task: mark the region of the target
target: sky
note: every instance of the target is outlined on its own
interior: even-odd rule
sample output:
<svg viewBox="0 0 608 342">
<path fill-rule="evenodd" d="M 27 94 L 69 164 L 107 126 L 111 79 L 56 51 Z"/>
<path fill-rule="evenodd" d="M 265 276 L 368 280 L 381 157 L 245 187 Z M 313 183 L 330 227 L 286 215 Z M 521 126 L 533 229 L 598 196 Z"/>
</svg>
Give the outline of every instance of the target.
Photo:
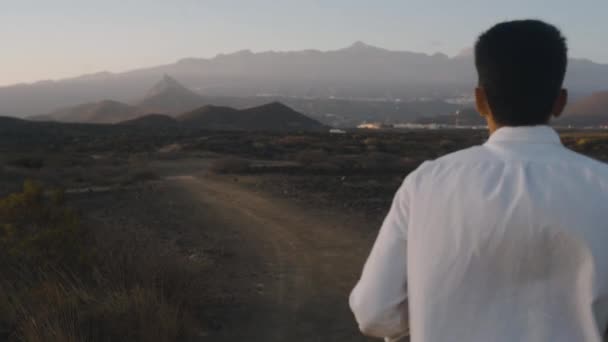
<svg viewBox="0 0 608 342">
<path fill-rule="evenodd" d="M 608 9 L 608 0 L 365 0 L 98 0 L 0 0 L 0 85 L 70 77 L 102 71 L 120 72 L 136 68 L 171 63 L 186 57 L 209 57 L 245 49 L 256 51 L 274 50 L 278 51 L 308 49 L 332 50 L 342 48 L 358 41 L 389 49 L 431 53 L 442 52 L 452 56 L 473 45 L 477 35 L 497 22 L 510 19 L 539 18 L 557 25 L 568 38 L 572 57 L 592 59 L 597 62 L 608 63 L 608 21 L 604 20 Z"/>
</svg>

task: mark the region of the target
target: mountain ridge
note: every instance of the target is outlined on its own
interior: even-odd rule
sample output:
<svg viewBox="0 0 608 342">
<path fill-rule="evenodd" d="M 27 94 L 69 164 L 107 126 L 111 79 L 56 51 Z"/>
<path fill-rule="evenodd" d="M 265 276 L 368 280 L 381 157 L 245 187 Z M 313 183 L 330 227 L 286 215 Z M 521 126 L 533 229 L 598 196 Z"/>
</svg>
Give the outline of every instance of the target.
<svg viewBox="0 0 608 342">
<path fill-rule="evenodd" d="M 237 109 L 225 106 L 209 105 L 199 106 L 204 99 L 184 86 L 174 78 L 165 74 L 162 79 L 151 87 L 146 96 L 137 107 L 111 100 L 104 100 L 63 109 L 35 118 L 39 121 L 52 121 L 64 123 L 105 124 L 116 124 L 133 127 L 165 129 L 170 128 L 197 129 L 246 131 L 251 130 L 272 131 L 319 130 L 328 128 L 313 119 L 302 114 L 283 104 L 276 101 L 243 109 Z M 162 107 L 162 112 L 151 111 Z"/>
<path fill-rule="evenodd" d="M 69 123 L 112 123 L 131 119 L 137 117 L 137 108 L 133 106 L 117 101 L 106 99 L 100 101 L 85 103 L 74 106 L 56 110 L 50 113 L 32 117 L 31 119 L 39 121 L 55 121 Z"/>
<path fill-rule="evenodd" d="M 51 110 L 96 101 L 100 98 L 110 98 L 124 103 L 137 104 L 136 99 L 145 98 L 148 86 L 167 74 L 180 80 L 182 84 L 200 96 L 253 97 L 264 94 L 282 97 L 334 98 L 384 98 L 410 100 L 421 98 L 448 98 L 470 93 L 476 82 L 472 56 L 449 57 L 440 53 L 432 55 L 405 51 L 396 51 L 375 47 L 361 42 L 342 49 L 325 51 L 315 50 L 305 50 L 282 52 L 270 51 L 260 52 L 242 51 L 230 54 L 219 54 L 212 58 L 186 58 L 174 63 L 116 73 L 101 72 L 68 79 L 0 87 L 0 112 L 20 117 L 45 113 Z M 586 95 L 599 90 L 608 82 L 608 65 L 572 59 L 566 84 L 573 94 Z"/>
<path fill-rule="evenodd" d="M 145 114 L 147 115 L 140 116 L 133 119 L 118 122 L 115 124 L 121 125 L 132 126 L 144 128 L 171 128 L 178 125 L 178 121 L 174 118 L 170 116 L 163 114 Z"/>
<path fill-rule="evenodd" d="M 149 89 L 146 95 L 141 101 L 137 103 L 140 113 L 145 113 L 158 112 L 171 115 L 176 115 L 200 106 L 204 104 L 206 100 L 200 95 L 185 87 L 174 78 L 165 74 L 162 79 Z"/>
<path fill-rule="evenodd" d="M 584 125 L 608 125 L 608 91 L 600 91 L 588 96 L 575 101 L 567 107 L 561 120 L 559 121 L 567 124 Z"/>
<path fill-rule="evenodd" d="M 228 107 L 218 106 L 204 106 L 195 110 L 185 113 L 177 117 L 178 122 L 191 128 L 197 128 L 209 130 L 238 131 L 317 131 L 328 129 L 328 127 L 313 119 L 279 102 L 273 102 L 263 105 L 240 110 Z"/>
</svg>

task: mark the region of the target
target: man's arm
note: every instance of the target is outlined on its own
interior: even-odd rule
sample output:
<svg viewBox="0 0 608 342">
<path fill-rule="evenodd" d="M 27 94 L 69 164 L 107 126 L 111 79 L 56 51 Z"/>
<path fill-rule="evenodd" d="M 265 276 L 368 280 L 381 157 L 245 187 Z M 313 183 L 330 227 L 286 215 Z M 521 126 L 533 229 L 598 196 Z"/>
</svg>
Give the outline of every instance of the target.
<svg viewBox="0 0 608 342">
<path fill-rule="evenodd" d="M 406 239 L 409 205 L 409 197 L 406 180 L 396 195 L 388 215 L 385 219 L 370 255 L 366 263 L 360 280 L 352 292 L 350 298 L 350 305 L 361 331 L 368 336 L 379 337 L 398 338 L 408 332 L 407 276 L 407 264 Z"/>
</svg>

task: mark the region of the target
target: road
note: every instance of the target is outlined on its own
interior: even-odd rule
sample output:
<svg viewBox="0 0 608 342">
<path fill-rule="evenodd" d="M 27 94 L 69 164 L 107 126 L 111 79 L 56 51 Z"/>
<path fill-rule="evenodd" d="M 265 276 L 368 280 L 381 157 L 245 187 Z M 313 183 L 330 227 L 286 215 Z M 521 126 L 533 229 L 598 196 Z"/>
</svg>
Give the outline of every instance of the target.
<svg viewBox="0 0 608 342">
<path fill-rule="evenodd" d="M 222 265 L 226 286 L 236 297 L 235 305 L 225 308 L 222 314 L 227 322 L 221 322 L 222 328 L 210 333 L 209 338 L 214 341 L 367 341 L 358 331 L 348 307 L 348 295 L 358 276 L 373 239 L 373 229 L 361 229 L 362 222 L 353 217 L 341 215 L 317 208 L 302 208 L 288 201 L 250 190 L 233 181 L 211 176 L 178 176 L 167 179 L 187 195 L 196 209 L 203 213 L 202 229 L 212 227 L 215 231 L 229 236 L 229 248 L 233 256 Z"/>
</svg>

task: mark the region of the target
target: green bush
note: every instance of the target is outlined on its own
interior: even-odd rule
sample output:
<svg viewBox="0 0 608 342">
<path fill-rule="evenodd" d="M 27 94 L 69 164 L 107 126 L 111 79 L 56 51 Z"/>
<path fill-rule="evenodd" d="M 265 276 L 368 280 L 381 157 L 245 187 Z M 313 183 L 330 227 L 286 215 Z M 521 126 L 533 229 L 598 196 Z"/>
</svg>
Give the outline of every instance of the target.
<svg viewBox="0 0 608 342">
<path fill-rule="evenodd" d="M 577 148 L 584 151 L 585 150 L 589 149 L 589 148 L 592 144 L 592 143 L 591 139 L 585 138 L 581 138 L 576 140 L 576 145 L 575 143 L 576 148 Z"/>
<path fill-rule="evenodd" d="M 64 200 L 65 196 L 62 190 L 52 190 L 45 193 L 41 185 L 31 181 L 26 181 L 21 192 L 12 194 L 0 200 L 0 247 L 6 256 L 26 263 L 40 266 L 57 265 L 79 267 L 85 263 L 89 253 L 83 244 L 84 234 L 80 227 L 79 219 L 73 210 L 65 206 Z"/>
</svg>

